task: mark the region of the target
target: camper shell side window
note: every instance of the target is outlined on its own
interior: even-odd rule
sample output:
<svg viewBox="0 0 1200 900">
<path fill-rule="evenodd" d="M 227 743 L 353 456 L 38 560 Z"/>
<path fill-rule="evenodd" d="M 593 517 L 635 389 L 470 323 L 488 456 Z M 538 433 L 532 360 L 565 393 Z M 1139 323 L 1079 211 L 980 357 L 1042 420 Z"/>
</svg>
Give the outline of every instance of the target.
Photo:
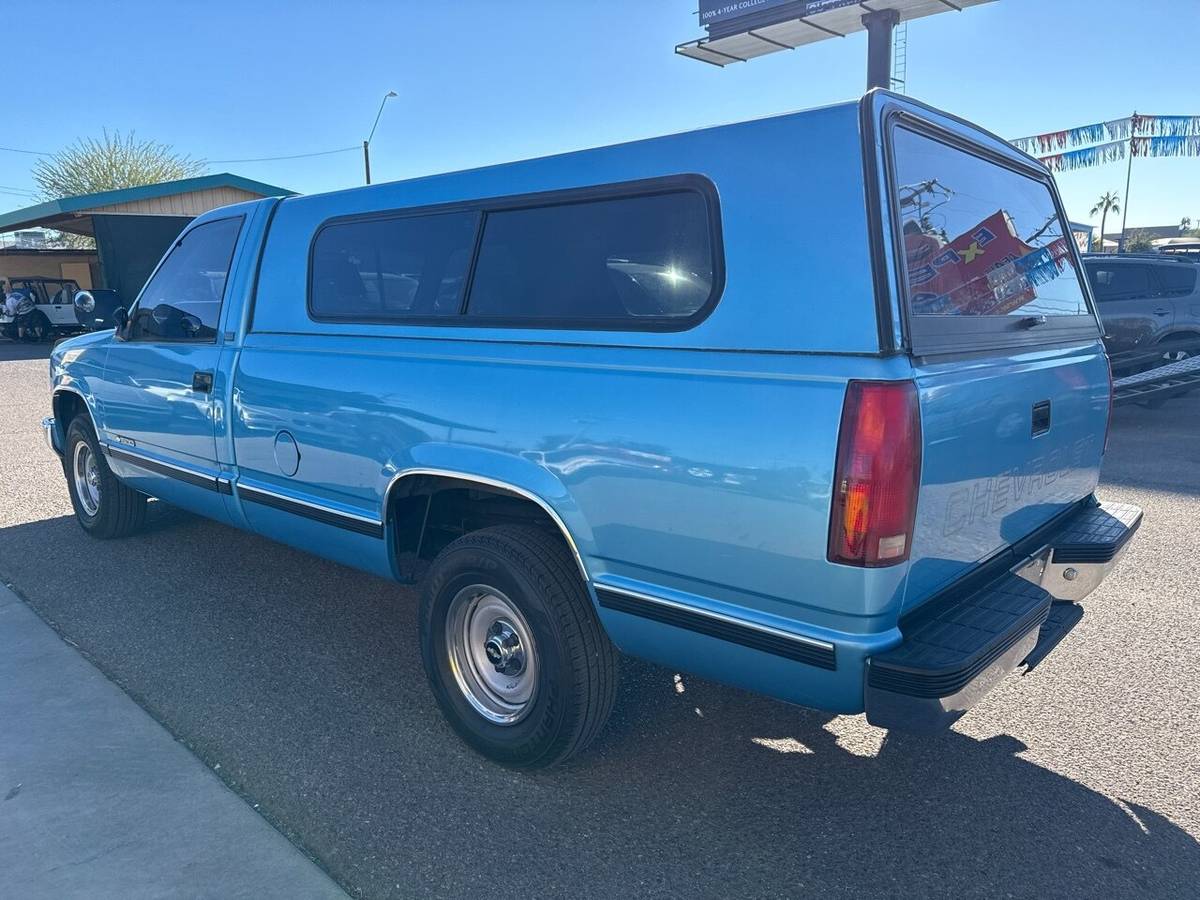
<svg viewBox="0 0 1200 900">
<path fill-rule="evenodd" d="M 316 231 L 309 252 L 308 315 L 316 321 L 603 330 L 685 331 L 710 314 L 722 292 L 724 280 L 719 208 L 714 186 L 702 176 L 685 175 L 627 183 L 341 217 L 324 222 Z"/>
</svg>

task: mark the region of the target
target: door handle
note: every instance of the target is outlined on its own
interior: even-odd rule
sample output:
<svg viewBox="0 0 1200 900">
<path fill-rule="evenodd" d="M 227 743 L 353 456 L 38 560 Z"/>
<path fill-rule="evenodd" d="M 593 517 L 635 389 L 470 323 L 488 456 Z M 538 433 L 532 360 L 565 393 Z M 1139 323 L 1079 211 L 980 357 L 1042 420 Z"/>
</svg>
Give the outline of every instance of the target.
<svg viewBox="0 0 1200 900">
<path fill-rule="evenodd" d="M 197 371 L 193 373 L 192 384 L 192 390 L 204 393 L 211 393 L 213 386 L 213 371 Z"/>
<path fill-rule="evenodd" d="M 1154 315 L 1162 317 L 1168 316 L 1170 314 L 1170 310 L 1165 308 L 1159 307 L 1153 311 Z"/>
</svg>

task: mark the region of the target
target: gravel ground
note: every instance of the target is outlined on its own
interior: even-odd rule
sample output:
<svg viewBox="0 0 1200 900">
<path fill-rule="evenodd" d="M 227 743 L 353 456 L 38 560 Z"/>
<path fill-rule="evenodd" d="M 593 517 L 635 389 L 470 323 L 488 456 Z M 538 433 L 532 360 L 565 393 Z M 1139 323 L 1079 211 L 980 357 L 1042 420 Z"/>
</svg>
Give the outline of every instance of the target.
<svg viewBox="0 0 1200 900">
<path fill-rule="evenodd" d="M 1121 409 L 1115 414 L 1102 495 L 1143 505 L 1147 520 L 1120 568 L 1088 602 L 1086 618 L 1029 677 L 1011 677 L 947 735 L 933 740 L 888 735 L 857 717 L 830 717 L 684 676 L 680 694 L 669 671 L 627 659 L 615 717 L 593 750 L 551 773 L 517 776 L 464 750 L 438 715 L 424 681 L 417 650 L 414 594 L 410 590 L 177 511 L 160 509 L 147 534 L 113 544 L 88 540 L 73 521 L 59 464 L 44 446 L 38 424 L 48 405 L 46 363 L 41 354 L 0 342 L 0 575 L 58 630 L 354 895 L 731 896 L 1195 896 L 1200 879 L 1200 713 L 1197 709 L 1200 564 L 1194 529 L 1200 521 L 1200 394 L 1170 401 L 1161 410 Z"/>
</svg>

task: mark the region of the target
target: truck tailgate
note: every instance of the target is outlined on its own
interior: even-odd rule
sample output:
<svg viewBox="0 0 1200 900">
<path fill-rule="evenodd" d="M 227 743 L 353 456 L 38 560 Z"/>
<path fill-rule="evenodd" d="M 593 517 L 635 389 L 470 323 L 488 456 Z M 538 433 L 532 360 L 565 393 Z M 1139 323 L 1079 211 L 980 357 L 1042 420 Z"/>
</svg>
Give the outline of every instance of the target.
<svg viewBox="0 0 1200 900">
<path fill-rule="evenodd" d="M 923 465 L 910 572 L 903 607 L 910 610 L 971 567 L 1013 543 L 1093 491 L 1098 481 L 1109 405 L 1107 363 L 1100 341 L 1088 344 L 1024 350 L 1020 352 L 915 366 L 923 434 Z"/>
</svg>

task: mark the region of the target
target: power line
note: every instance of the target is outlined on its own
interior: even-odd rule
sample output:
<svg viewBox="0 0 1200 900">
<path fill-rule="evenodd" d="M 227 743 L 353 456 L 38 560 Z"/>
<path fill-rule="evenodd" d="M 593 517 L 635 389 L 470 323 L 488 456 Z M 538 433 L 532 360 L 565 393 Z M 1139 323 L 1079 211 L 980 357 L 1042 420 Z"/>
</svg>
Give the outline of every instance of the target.
<svg viewBox="0 0 1200 900">
<path fill-rule="evenodd" d="M 4 151 L 39 156 L 49 156 L 53 155 L 52 153 L 25 149 L 0 146 L 0 151 Z"/>
<path fill-rule="evenodd" d="M 210 165 L 215 164 L 245 163 L 289 160 L 322 156 L 358 150 L 357 146 L 347 147 L 289 155 L 272 156 L 255 158 L 201 160 L 199 161 Z M 53 156 L 53 153 L 22 148 L 0 146 L 0 151 L 10 152 L 38 156 Z"/>
<path fill-rule="evenodd" d="M 220 164 L 277 161 L 322 156 L 358 150 L 357 146 L 291 155 L 254 158 L 236 159 L 201 160 L 208 164 Z"/>
</svg>

